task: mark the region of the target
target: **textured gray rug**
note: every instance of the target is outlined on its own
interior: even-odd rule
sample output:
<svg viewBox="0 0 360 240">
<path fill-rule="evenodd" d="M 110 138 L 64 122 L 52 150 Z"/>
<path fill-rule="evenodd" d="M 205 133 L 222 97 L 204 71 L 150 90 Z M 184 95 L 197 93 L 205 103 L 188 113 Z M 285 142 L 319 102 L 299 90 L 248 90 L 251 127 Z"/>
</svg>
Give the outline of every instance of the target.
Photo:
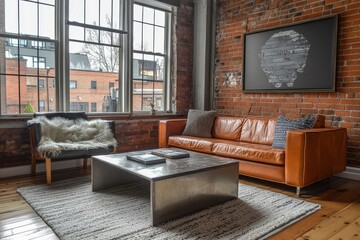
<svg viewBox="0 0 360 240">
<path fill-rule="evenodd" d="M 102 191 L 97 193 L 91 191 L 90 177 L 84 177 L 54 183 L 50 186 L 40 185 L 21 188 L 17 190 L 24 198 L 61 239 L 161 239 L 257 239 L 264 238 L 319 209 L 320 205 L 315 204 L 281 194 L 242 184 L 239 185 L 239 198 L 187 216 L 166 223 L 155 227 L 150 227 L 150 214 L 149 183 L 143 183 L 131 184 Z"/>
</svg>

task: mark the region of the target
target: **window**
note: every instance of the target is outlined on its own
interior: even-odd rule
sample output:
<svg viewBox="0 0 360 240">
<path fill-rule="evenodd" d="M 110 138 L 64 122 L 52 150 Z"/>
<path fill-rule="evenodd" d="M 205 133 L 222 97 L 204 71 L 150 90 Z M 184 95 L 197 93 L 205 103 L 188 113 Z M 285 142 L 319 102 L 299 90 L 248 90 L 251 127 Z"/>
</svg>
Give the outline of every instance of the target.
<svg viewBox="0 0 360 240">
<path fill-rule="evenodd" d="M 75 80 L 70 80 L 70 89 L 76 89 L 77 87 L 77 81 Z"/>
<path fill-rule="evenodd" d="M 97 89 L 97 82 L 95 81 L 91 81 L 91 84 L 90 88 L 93 89 Z"/>
<path fill-rule="evenodd" d="M 45 42 L 35 41 L 31 41 L 31 46 L 32 48 L 45 49 Z"/>
<path fill-rule="evenodd" d="M 91 112 L 97 112 L 97 103 L 96 102 L 92 102 L 91 105 Z"/>
<path fill-rule="evenodd" d="M 4 7 L 0 8 L 0 15 L 3 19 L 0 24 L 0 110 L 0 115 L 13 114 L 19 114 L 24 113 L 24 107 L 29 102 L 33 103 L 34 111 L 44 111 L 44 100 L 40 100 L 40 96 L 44 99 L 55 99 L 51 103 L 51 108 L 55 110 L 56 102 L 56 90 L 52 88 L 46 91 L 39 92 L 44 86 L 44 79 L 52 80 L 55 76 L 55 65 L 49 66 L 52 69 L 48 72 L 46 68 L 47 57 L 49 62 L 54 62 L 55 56 L 55 50 L 49 50 L 45 51 L 39 47 L 47 43 L 51 43 L 55 44 L 55 0 L 39 1 L 34 1 L 16 0 L 18 1 L 4 0 Z M 35 83 L 39 87 L 32 87 Z M 5 55 L 3 51 L 10 53 Z M 10 43 L 5 46 L 5 42 Z M 24 88 L 23 86 L 29 86 Z"/>
<path fill-rule="evenodd" d="M 123 57 L 121 48 L 121 44 L 128 32 L 123 31 L 123 25 L 120 20 L 123 14 L 119 12 L 125 4 L 129 4 L 129 1 L 121 0 L 104 1 L 92 0 L 85 1 L 67 1 L 69 4 L 68 24 L 69 30 L 68 34 L 69 38 L 69 54 L 70 58 L 69 75 L 73 78 L 80 78 L 78 81 L 83 81 L 87 83 L 82 86 L 88 86 L 96 91 L 83 91 L 82 95 L 85 99 L 89 99 L 106 105 L 106 99 L 110 96 L 110 92 L 106 85 L 109 79 L 120 79 L 120 70 L 119 66 L 120 60 Z M 84 79 L 81 70 L 87 70 L 92 72 L 89 75 L 94 79 L 90 82 Z M 70 98 L 76 93 L 70 92 Z M 98 110 L 103 111 L 104 108 Z"/>
<path fill-rule="evenodd" d="M 42 111 L 40 112 L 45 111 L 45 101 L 44 100 L 40 100 L 39 103 L 39 110 Z"/>
<path fill-rule="evenodd" d="M 0 16 L 4 16 L 0 24 L 0 115 L 24 114 L 24 106 L 30 101 L 33 105 L 35 111 L 55 111 L 59 110 L 72 111 L 78 110 L 96 112 L 119 112 L 130 113 L 136 111 L 146 111 L 150 102 L 157 103 L 157 111 L 165 111 L 170 107 L 168 85 L 169 77 L 170 29 L 171 9 L 168 5 L 152 0 L 80 0 L 76 1 L 66 0 L 3 0 L 5 8 L 0 8 Z M 65 29 L 65 31 L 60 31 L 55 34 L 55 29 Z M 134 9 L 132 13 L 127 13 L 128 9 Z M 129 28 L 133 32 L 126 32 Z M 133 65 L 133 69 L 128 68 Z"/>
<path fill-rule="evenodd" d="M 169 27 L 169 17 L 168 12 L 146 6 L 136 4 L 134 5 L 133 32 L 133 105 L 133 111 L 140 111 L 150 109 L 150 103 L 154 103 L 159 111 L 164 111 L 166 108 L 165 97 L 167 80 L 166 73 L 166 69 L 169 57 L 169 52 L 167 48 L 169 40 L 168 25 Z"/>
<path fill-rule="evenodd" d="M 88 102 L 70 102 L 70 108 L 74 110 L 72 111 L 83 111 L 88 112 L 88 108 L 89 104 Z"/>
<path fill-rule="evenodd" d="M 39 88 L 44 88 L 44 80 L 43 79 L 39 79 L 39 86 L 38 84 Z"/>
</svg>

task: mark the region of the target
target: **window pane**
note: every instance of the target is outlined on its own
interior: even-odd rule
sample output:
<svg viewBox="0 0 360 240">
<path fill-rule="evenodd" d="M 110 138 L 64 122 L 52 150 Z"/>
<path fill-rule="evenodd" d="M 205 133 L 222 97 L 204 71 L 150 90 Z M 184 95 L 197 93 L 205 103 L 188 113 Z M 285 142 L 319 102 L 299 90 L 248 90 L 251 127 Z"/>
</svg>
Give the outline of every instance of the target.
<svg viewBox="0 0 360 240">
<path fill-rule="evenodd" d="M 88 24 L 95 25 L 99 25 L 99 1 L 97 0 L 86 0 L 86 23 Z M 71 2 L 73 2 L 72 0 Z"/>
<path fill-rule="evenodd" d="M 55 8 L 51 6 L 43 5 L 40 4 L 39 7 L 39 36 L 46 37 L 50 37 L 48 38 L 53 39 L 55 38 L 55 33 L 54 35 L 55 29 Z"/>
<path fill-rule="evenodd" d="M 15 39 L 10 39 L 0 38 L 0 44 L 5 45 L 5 52 L 0 53 L 0 72 L 3 74 L 13 74 L 16 76 L 8 75 L 4 75 L 0 77 L 1 97 L 2 110 L 1 114 L 13 114 L 28 113 L 41 110 L 54 111 L 56 103 L 55 92 L 55 85 L 53 84 L 55 72 L 54 65 L 55 54 L 51 42 L 46 42 L 33 40 Z M 38 94 L 44 102 L 44 108 L 39 109 L 39 103 Z M 17 51 L 19 47 L 20 52 Z M 27 76 L 20 76 L 20 74 Z"/>
<path fill-rule="evenodd" d="M 154 9 L 149 8 L 147 7 L 143 7 L 143 22 L 150 23 L 150 24 L 154 24 Z"/>
<path fill-rule="evenodd" d="M 165 24 L 165 12 L 157 10 L 155 10 L 155 25 L 163 26 L 164 28 Z"/>
<path fill-rule="evenodd" d="M 78 40 L 79 40 L 83 41 L 84 39 L 84 31 L 85 31 L 83 27 L 73 26 L 69 26 L 69 39 Z"/>
<path fill-rule="evenodd" d="M 118 29 L 123 29 L 122 25 L 121 27 L 120 24 L 120 1 L 122 0 L 116 0 L 118 1 L 113 1 L 113 17 L 112 22 L 113 20 L 113 28 Z"/>
<path fill-rule="evenodd" d="M 119 88 L 118 81 L 118 73 L 106 72 L 98 72 L 94 71 L 86 73 L 82 70 L 70 70 L 70 78 L 77 82 L 77 88 L 70 88 L 70 102 L 73 103 L 73 108 L 70 110 L 79 110 L 79 105 L 83 106 L 88 105 L 91 103 L 96 103 L 97 107 L 97 111 L 102 112 L 112 112 L 116 111 L 116 97 L 111 98 L 111 93 L 109 87 L 109 83 L 114 83 L 114 87 L 115 91 Z M 84 112 L 89 110 L 84 107 Z"/>
<path fill-rule="evenodd" d="M 103 46 L 95 44 L 79 43 L 70 42 L 70 49 L 75 50 L 70 53 L 70 77 L 71 81 L 76 81 L 77 88 L 70 87 L 70 102 L 71 110 L 76 110 L 83 109 L 83 111 L 87 111 L 91 110 L 91 103 L 96 103 L 96 111 L 101 112 L 114 112 L 117 108 L 116 94 L 111 94 L 109 87 L 111 82 L 114 86 L 113 91 L 118 91 L 119 85 L 118 58 L 119 48 Z"/>
<path fill-rule="evenodd" d="M 101 1 L 100 10 L 100 26 L 107 27 L 111 27 L 111 6 L 112 8 L 111 4 L 112 0 L 103 0 Z"/>
<path fill-rule="evenodd" d="M 85 37 L 86 41 L 97 43 L 99 42 L 99 30 L 91 29 L 87 28 L 85 32 Z"/>
<path fill-rule="evenodd" d="M 111 44 L 112 37 L 112 33 L 107 31 L 102 31 L 98 32 L 100 33 L 100 43 L 109 44 Z"/>
<path fill-rule="evenodd" d="M 20 33 L 22 34 L 26 34 L 34 36 L 38 34 L 37 22 L 38 24 L 37 17 L 38 12 L 37 9 L 37 3 L 30 2 L 20 1 L 20 14 L 19 12 L 20 20 Z"/>
<path fill-rule="evenodd" d="M 135 4 L 133 10 L 133 16 L 134 20 L 138 21 L 142 21 L 142 11 L 143 7 Z"/>
<path fill-rule="evenodd" d="M 113 33 L 112 35 L 113 39 L 113 43 L 111 44 L 116 45 L 118 45 L 119 47 L 120 43 L 120 39 L 121 35 L 117 33 Z"/>
<path fill-rule="evenodd" d="M 164 53 L 164 51 L 165 45 L 164 47 L 165 42 L 165 38 L 164 33 L 165 35 L 164 28 L 160 27 L 155 27 L 155 47 L 154 52 L 159 53 Z"/>
<path fill-rule="evenodd" d="M 74 1 L 71 1 L 71 7 L 69 7 L 69 20 L 72 21 L 78 22 L 80 23 L 84 23 L 84 0 L 78 0 Z"/>
<path fill-rule="evenodd" d="M 10 0 L 5 0 L 5 31 L 9 33 L 18 33 L 18 1 Z M 0 30 L 2 31 L 2 27 Z"/>
<path fill-rule="evenodd" d="M 12 76 L 0 75 L 0 79 L 1 107 L 1 114 L 13 114 L 18 112 L 18 108 L 16 105 L 19 103 L 15 100 L 18 98 L 18 92 L 13 88 L 9 88 L 8 90 L 7 85 L 13 83 L 17 83 L 13 85 L 18 86 L 17 81 L 18 77 L 16 76 Z M 13 96 L 14 99 L 11 101 L 7 99 L 9 95 Z"/>
<path fill-rule="evenodd" d="M 18 74 L 18 56 L 17 52 L 19 41 L 16 39 L 12 39 L 0 37 L 0 45 L 2 50 L 0 53 L 0 73 L 7 74 Z M 25 66 L 20 65 L 23 67 Z"/>
<path fill-rule="evenodd" d="M 155 59 L 156 69 L 155 80 L 162 80 L 166 79 L 164 77 L 164 67 L 165 61 L 164 57 L 162 57 L 156 56 Z"/>
<path fill-rule="evenodd" d="M 153 45 L 153 36 L 154 26 L 146 24 L 144 24 L 143 27 L 143 51 L 152 51 L 154 50 Z"/>
<path fill-rule="evenodd" d="M 133 33 L 133 49 L 136 50 L 142 50 L 142 24 L 140 23 L 134 22 Z"/>
<path fill-rule="evenodd" d="M 91 67 L 90 69 L 95 70 L 99 70 L 105 72 L 118 72 L 119 68 L 119 57 L 118 59 L 119 51 L 119 47 L 112 47 L 95 44 L 81 43 L 76 43 L 70 42 L 70 49 L 77 50 L 69 54 L 75 58 L 73 60 L 78 62 L 76 65 L 74 61 L 74 65 L 87 66 L 89 62 Z M 80 58 L 76 60 L 75 57 Z M 71 54 L 75 52 L 77 54 Z M 80 69 L 79 67 L 75 69 Z M 89 68 L 84 68 L 87 69 Z"/>
<path fill-rule="evenodd" d="M 133 83 L 133 110 L 137 111 L 142 110 L 142 93 L 143 85 L 141 80 L 134 80 Z"/>
</svg>

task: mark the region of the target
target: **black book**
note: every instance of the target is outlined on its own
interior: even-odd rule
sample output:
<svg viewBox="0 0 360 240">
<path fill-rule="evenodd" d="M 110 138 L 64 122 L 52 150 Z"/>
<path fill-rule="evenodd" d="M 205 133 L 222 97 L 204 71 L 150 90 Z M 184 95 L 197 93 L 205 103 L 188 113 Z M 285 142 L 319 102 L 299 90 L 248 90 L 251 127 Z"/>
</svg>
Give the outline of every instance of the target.
<svg viewBox="0 0 360 240">
<path fill-rule="evenodd" d="M 162 163 L 166 162 L 166 159 L 162 157 L 157 156 L 152 154 L 146 153 L 146 154 L 128 155 L 127 154 L 127 159 L 130 160 L 139 162 L 147 165 L 151 164 Z"/>
<path fill-rule="evenodd" d="M 189 153 L 184 151 L 172 149 L 155 149 L 157 150 L 152 150 L 152 154 L 167 158 L 175 159 L 178 158 L 185 158 L 190 156 Z"/>
</svg>

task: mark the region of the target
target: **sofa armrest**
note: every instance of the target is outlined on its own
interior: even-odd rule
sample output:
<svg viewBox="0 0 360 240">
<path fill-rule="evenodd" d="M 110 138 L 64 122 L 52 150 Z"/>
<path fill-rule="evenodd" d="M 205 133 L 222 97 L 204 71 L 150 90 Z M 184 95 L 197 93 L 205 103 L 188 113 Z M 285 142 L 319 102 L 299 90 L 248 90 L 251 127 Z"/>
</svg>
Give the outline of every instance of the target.
<svg viewBox="0 0 360 240">
<path fill-rule="evenodd" d="M 181 135 L 185 127 L 186 123 L 186 119 L 172 119 L 168 120 L 160 120 L 159 125 L 159 146 L 160 148 L 164 148 L 168 147 L 168 140 L 169 136 L 176 135 Z"/>
<path fill-rule="evenodd" d="M 335 173 L 345 170 L 346 164 L 346 154 L 347 132 L 346 128 L 319 128 L 317 129 L 295 130 L 290 131 L 287 133 L 285 154 L 285 182 L 286 184 L 298 187 L 303 187 L 318 181 L 329 177 Z"/>
</svg>

